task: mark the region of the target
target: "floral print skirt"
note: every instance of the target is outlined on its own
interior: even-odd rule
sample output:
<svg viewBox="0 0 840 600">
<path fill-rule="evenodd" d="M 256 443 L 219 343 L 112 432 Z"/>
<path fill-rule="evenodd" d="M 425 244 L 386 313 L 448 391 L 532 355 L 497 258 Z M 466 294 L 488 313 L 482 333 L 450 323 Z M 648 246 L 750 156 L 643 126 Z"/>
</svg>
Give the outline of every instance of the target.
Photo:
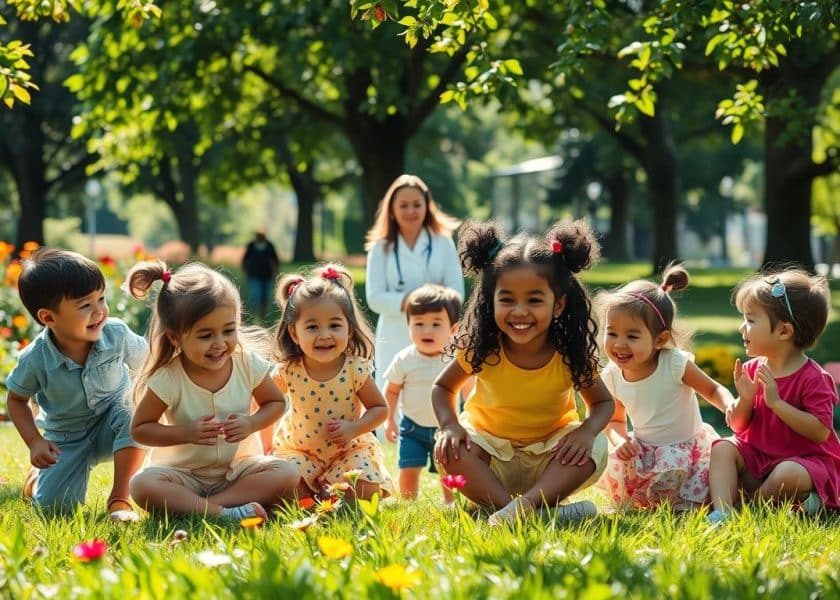
<svg viewBox="0 0 840 600">
<path fill-rule="evenodd" d="M 640 450 L 638 456 L 626 461 L 616 458 L 614 451 L 610 453 L 607 467 L 597 485 L 601 489 L 607 493 L 613 503 L 622 507 L 649 508 L 668 502 L 675 510 L 688 510 L 709 502 L 709 464 L 712 444 L 719 436 L 710 425 L 704 423 L 693 439 L 670 445 L 652 445 L 636 440 Z"/>
</svg>

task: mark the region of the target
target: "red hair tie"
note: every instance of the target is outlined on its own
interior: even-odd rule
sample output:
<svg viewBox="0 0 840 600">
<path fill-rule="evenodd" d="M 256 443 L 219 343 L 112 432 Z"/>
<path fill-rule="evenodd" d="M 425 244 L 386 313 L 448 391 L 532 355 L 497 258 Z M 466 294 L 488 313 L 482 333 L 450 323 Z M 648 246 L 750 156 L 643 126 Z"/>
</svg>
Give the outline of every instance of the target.
<svg viewBox="0 0 840 600">
<path fill-rule="evenodd" d="M 325 279 L 336 281 L 340 280 L 340 274 L 337 270 L 332 267 L 328 267 L 322 272 L 321 276 Z"/>
<path fill-rule="evenodd" d="M 164 285 L 165 285 L 170 281 L 172 274 L 170 270 L 164 270 L 161 274 L 161 280 L 162 280 Z"/>
<path fill-rule="evenodd" d="M 563 252 L 563 243 L 558 240 L 554 240 L 551 245 L 552 251 L 554 254 L 558 254 Z"/>
<path fill-rule="evenodd" d="M 287 292 L 288 296 L 291 296 L 299 285 L 304 282 L 303 278 L 299 277 L 289 282 L 287 286 Z"/>
</svg>

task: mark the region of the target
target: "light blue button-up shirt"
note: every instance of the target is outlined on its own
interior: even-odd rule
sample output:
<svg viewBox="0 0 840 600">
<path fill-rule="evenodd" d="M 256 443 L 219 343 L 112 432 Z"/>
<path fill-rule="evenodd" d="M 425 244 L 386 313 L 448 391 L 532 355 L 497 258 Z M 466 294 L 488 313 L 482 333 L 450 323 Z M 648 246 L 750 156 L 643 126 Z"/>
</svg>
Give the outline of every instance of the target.
<svg viewBox="0 0 840 600">
<path fill-rule="evenodd" d="M 135 371 L 141 367 L 149 348 L 145 338 L 135 334 L 121 319 L 109 318 L 104 327 L 100 339 L 94 343 L 84 365 L 80 365 L 59 351 L 46 327 L 21 353 L 16 364 L 4 383 L 9 390 L 23 397 L 34 397 L 40 409 L 36 424 L 44 430 L 46 439 L 61 441 L 67 437 L 60 434 L 85 432 L 109 408 L 116 402 L 127 402 L 130 385 L 129 369 Z"/>
</svg>

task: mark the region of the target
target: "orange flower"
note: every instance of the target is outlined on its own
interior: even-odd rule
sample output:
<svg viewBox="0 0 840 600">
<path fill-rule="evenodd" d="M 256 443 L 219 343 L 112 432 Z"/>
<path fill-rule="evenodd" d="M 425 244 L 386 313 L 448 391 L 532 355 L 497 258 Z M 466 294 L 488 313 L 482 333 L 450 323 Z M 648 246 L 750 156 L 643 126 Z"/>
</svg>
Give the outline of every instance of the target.
<svg viewBox="0 0 840 600">
<path fill-rule="evenodd" d="M 344 540 L 336 538 L 322 536 L 318 538 L 317 543 L 319 548 L 324 555 L 328 558 L 335 560 L 343 558 L 352 554 L 353 549 L 352 545 Z"/>
<path fill-rule="evenodd" d="M 305 510 L 311 508 L 316 504 L 315 500 L 311 497 L 304 497 L 299 500 L 299 506 Z"/>
<path fill-rule="evenodd" d="M 392 590 L 399 591 L 413 587 L 420 583 L 421 577 L 420 573 L 415 570 L 408 571 L 403 565 L 389 565 L 378 570 L 375 574 L 376 580 Z"/>
<path fill-rule="evenodd" d="M 0 334 L 3 338 L 7 338 L 11 337 L 12 334 L 12 330 L 8 327 L 4 327 L 0 329 Z"/>
<path fill-rule="evenodd" d="M 0 242 L 0 263 L 4 263 L 13 250 L 14 246 L 6 242 Z"/>
<path fill-rule="evenodd" d="M 34 241 L 26 241 L 23 246 L 23 250 L 32 252 L 36 250 L 40 247 L 39 243 Z"/>
<path fill-rule="evenodd" d="M 18 260 L 14 260 L 5 268 L 4 285 L 11 287 L 16 287 L 19 278 L 22 272 L 22 266 Z"/>
<path fill-rule="evenodd" d="M 28 326 L 28 320 L 26 316 L 22 314 L 18 314 L 13 316 L 12 321 L 12 326 L 19 330 L 22 331 Z"/>
</svg>

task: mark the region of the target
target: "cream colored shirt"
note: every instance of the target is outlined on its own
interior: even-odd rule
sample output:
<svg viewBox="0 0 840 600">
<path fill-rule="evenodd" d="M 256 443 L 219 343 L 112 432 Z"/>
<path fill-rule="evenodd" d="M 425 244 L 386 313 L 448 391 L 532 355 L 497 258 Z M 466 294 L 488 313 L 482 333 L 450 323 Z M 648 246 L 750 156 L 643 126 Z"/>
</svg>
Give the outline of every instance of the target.
<svg viewBox="0 0 840 600">
<path fill-rule="evenodd" d="M 147 383 L 149 389 L 156 394 L 167 407 L 162 422 L 167 425 L 183 426 L 211 413 L 220 421 L 232 414 L 250 414 L 252 391 L 260 384 L 269 372 L 270 364 L 255 354 L 238 349 L 232 356 L 233 366 L 230 377 L 225 385 L 216 392 L 211 392 L 192 381 L 183 369 L 181 360 L 178 355 L 151 376 Z M 151 449 L 150 461 L 151 465 L 175 467 L 203 477 L 215 477 L 224 475 L 244 458 L 263 454 L 257 432 L 238 443 L 226 443 L 223 437 L 219 437 L 215 445 L 184 444 L 166 447 L 155 447 Z"/>
</svg>

